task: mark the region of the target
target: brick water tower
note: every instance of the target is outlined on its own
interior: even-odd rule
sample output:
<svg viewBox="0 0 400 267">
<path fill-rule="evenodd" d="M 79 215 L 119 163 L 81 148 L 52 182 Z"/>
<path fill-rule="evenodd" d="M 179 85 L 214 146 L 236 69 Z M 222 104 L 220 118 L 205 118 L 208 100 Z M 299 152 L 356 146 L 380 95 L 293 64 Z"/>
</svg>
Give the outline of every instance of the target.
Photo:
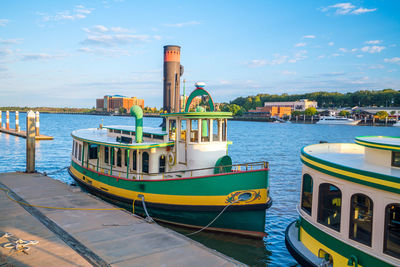
<svg viewBox="0 0 400 267">
<path fill-rule="evenodd" d="M 180 77 L 183 73 L 183 66 L 180 65 L 180 46 L 168 45 L 164 47 L 164 64 L 163 73 L 164 71 L 163 80 L 163 108 L 164 112 L 171 113 L 180 112 Z"/>
</svg>

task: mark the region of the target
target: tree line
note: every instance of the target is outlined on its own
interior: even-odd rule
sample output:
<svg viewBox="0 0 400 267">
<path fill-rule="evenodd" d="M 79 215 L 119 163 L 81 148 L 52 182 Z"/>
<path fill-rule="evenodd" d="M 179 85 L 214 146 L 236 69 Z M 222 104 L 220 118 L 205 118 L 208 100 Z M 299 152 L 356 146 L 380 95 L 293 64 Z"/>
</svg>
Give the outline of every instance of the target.
<svg viewBox="0 0 400 267">
<path fill-rule="evenodd" d="M 222 106 L 222 111 L 230 111 L 235 115 L 239 115 L 250 110 L 255 109 L 264 105 L 264 102 L 273 102 L 296 101 L 302 99 L 317 101 L 319 108 L 334 108 L 353 107 L 357 106 L 362 107 L 372 106 L 383 107 L 396 107 L 400 106 L 400 91 L 392 89 L 384 89 L 382 90 L 362 90 L 354 92 L 343 93 L 333 92 L 324 92 L 324 91 L 301 94 L 266 94 L 258 94 L 255 96 L 239 97 L 227 103 Z"/>
</svg>

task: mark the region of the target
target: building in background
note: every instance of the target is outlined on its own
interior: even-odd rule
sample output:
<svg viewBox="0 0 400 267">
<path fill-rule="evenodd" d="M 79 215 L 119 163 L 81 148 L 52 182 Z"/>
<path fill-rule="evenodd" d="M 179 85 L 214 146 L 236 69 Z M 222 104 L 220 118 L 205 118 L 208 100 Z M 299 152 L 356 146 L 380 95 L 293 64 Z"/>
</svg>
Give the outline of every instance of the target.
<svg viewBox="0 0 400 267">
<path fill-rule="evenodd" d="M 285 116 L 290 116 L 292 111 L 292 107 L 280 106 L 265 106 L 263 107 L 258 107 L 254 110 L 249 110 L 247 114 L 246 113 L 247 116 L 256 117 L 277 117 L 281 118 Z"/>
<path fill-rule="evenodd" d="M 118 112 L 120 111 L 120 108 L 123 108 L 125 113 L 129 112 L 130 108 L 134 105 L 140 106 L 143 110 L 144 106 L 144 99 L 139 99 L 135 97 L 128 97 L 120 95 L 105 95 L 104 98 L 100 99 L 96 99 L 96 111 Z"/>
<path fill-rule="evenodd" d="M 266 102 L 264 103 L 264 107 L 289 107 L 293 110 L 303 111 L 308 108 L 312 107 L 317 108 L 317 101 L 311 101 L 307 99 L 302 99 L 298 101 L 278 102 Z"/>
<path fill-rule="evenodd" d="M 189 108 L 189 111 L 195 109 L 202 101 L 202 97 L 200 96 L 196 96 L 192 101 Z M 188 97 L 189 96 L 185 96 L 185 97 L 181 95 L 180 98 L 180 104 L 181 110 L 182 112 L 185 108 L 185 104 L 187 103 Z"/>
</svg>

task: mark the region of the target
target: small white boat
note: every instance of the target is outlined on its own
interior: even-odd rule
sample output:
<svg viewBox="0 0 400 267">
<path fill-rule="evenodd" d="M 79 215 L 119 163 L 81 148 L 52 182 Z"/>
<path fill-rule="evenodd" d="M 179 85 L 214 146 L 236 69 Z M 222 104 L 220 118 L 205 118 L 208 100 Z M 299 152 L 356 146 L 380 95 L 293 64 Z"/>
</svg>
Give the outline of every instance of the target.
<svg viewBox="0 0 400 267">
<path fill-rule="evenodd" d="M 400 120 L 398 121 L 394 124 L 391 126 L 400 127 Z"/>
<path fill-rule="evenodd" d="M 357 125 L 360 121 L 361 120 L 356 120 L 349 118 L 334 116 L 324 116 L 320 118 L 320 120 L 315 124 L 326 124 L 345 125 Z"/>
</svg>

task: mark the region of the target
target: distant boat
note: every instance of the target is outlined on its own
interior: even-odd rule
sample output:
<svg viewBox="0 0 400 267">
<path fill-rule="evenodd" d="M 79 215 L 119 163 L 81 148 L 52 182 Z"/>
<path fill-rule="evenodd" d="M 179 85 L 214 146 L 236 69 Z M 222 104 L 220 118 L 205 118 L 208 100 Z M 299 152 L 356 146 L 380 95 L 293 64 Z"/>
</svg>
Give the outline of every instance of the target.
<svg viewBox="0 0 400 267">
<path fill-rule="evenodd" d="M 394 124 L 391 126 L 400 127 L 400 120 L 398 121 Z"/>
<path fill-rule="evenodd" d="M 344 125 L 357 125 L 360 121 L 361 120 L 356 120 L 349 118 L 334 116 L 324 116 L 320 118 L 320 120 L 315 124 L 325 124 Z"/>
</svg>

